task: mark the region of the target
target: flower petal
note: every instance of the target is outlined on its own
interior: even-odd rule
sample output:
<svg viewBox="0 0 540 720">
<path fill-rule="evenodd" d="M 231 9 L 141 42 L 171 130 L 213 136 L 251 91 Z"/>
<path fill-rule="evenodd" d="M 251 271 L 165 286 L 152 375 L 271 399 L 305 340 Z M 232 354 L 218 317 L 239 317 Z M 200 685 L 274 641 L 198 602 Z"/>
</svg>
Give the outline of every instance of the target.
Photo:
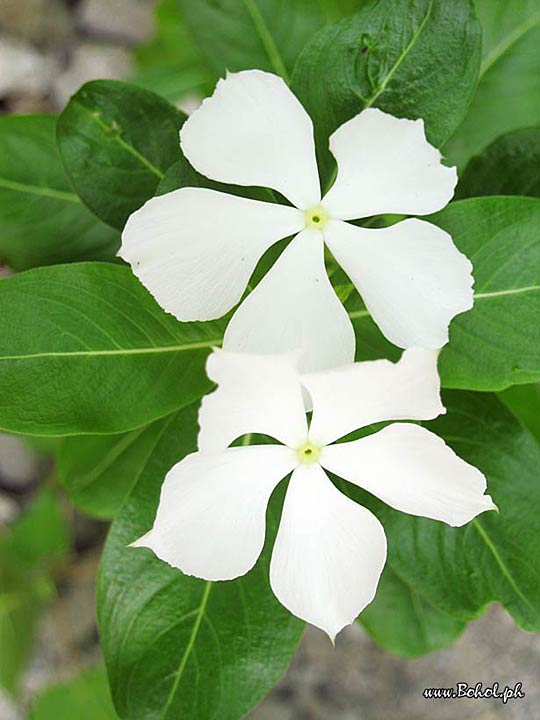
<svg viewBox="0 0 540 720">
<path fill-rule="evenodd" d="M 486 510 L 495 509 L 491 496 L 483 494 L 486 488 L 486 479 L 479 470 L 458 457 L 440 437 L 417 425 L 397 423 L 360 440 L 328 446 L 322 450 L 320 462 L 326 469 L 367 490 L 395 509 L 411 514 L 443 521 L 452 526 L 461 526 Z"/>
<path fill-rule="evenodd" d="M 162 560 L 186 574 L 210 580 L 228 580 L 244 574 L 253 567 L 264 545 L 266 508 L 271 494 L 281 479 L 291 472 L 297 461 L 293 452 L 286 447 L 269 445 L 231 448 L 214 455 L 191 454 L 171 469 L 165 479 L 153 528 L 132 545 L 138 547 L 148 547 Z"/>
<path fill-rule="evenodd" d="M 213 95 L 205 100 L 183 125 L 180 135 L 183 152 L 195 169 L 208 177 L 218 181 L 246 186 L 262 186 L 278 190 L 296 206 L 304 209 L 320 203 L 320 190 L 311 119 L 295 96 L 280 77 L 260 70 L 248 70 L 236 73 L 228 73 L 226 79 L 219 80 Z"/>
<path fill-rule="evenodd" d="M 327 445 L 355 430 L 380 421 L 405 419 L 418 420 L 430 420 L 445 412 L 440 399 L 440 381 L 437 368 L 438 351 L 412 349 L 404 351 L 397 364 L 386 360 L 366 361 L 324 372 L 302 375 L 302 383 L 310 395 L 313 407 L 313 414 L 309 432 L 310 440 L 320 446 Z"/>
<path fill-rule="evenodd" d="M 268 435 L 295 449 L 307 440 L 307 423 L 298 369 L 298 357 L 291 355 L 271 355 L 262 356 L 232 353 L 216 349 L 209 357 L 207 364 L 207 373 L 210 379 L 218 384 L 217 390 L 203 398 L 199 415 L 199 450 L 206 453 L 224 450 L 233 440 L 247 433 L 258 433 Z"/>
<path fill-rule="evenodd" d="M 259 259 L 270 246 L 279 240 L 300 230 L 304 224 L 302 214 L 296 209 L 272 203 L 261 202 L 201 188 L 183 188 L 167 194 L 153 198 L 129 218 L 122 235 L 122 244 L 119 255 L 130 264 L 135 274 L 164 309 L 183 321 L 215 319 L 222 316 L 238 302 Z"/>
<path fill-rule="evenodd" d="M 337 221 L 330 222 L 324 230 L 325 239 L 331 251 L 356 286 L 374 320 L 386 337 L 399 347 L 439 348 L 448 342 L 448 326 L 454 316 L 471 308 L 473 304 L 473 282 L 471 262 L 455 246 L 450 235 L 433 224 L 418 219 L 409 219 L 383 229 L 368 229 Z"/>
<path fill-rule="evenodd" d="M 324 207 L 335 217 L 346 220 L 388 213 L 419 215 L 429 214 L 443 208 L 452 198 L 457 181 L 456 168 L 442 165 L 440 152 L 428 143 L 425 136 L 423 120 L 400 119 L 374 108 L 365 110 L 338 128 L 330 138 L 330 149 L 338 164 L 338 173 L 336 181 L 323 200 Z"/>
<path fill-rule="evenodd" d="M 351 623 L 373 598 L 386 558 L 386 540 L 383 528 L 375 516 L 365 508 L 353 502 L 335 488 L 319 465 L 298 466 L 293 473 L 284 503 L 283 512 L 270 564 L 270 581 L 272 589 L 279 601 L 296 616 L 324 630 L 332 640 L 343 627 Z"/>
<path fill-rule="evenodd" d="M 231 351 L 261 354 L 276 354 L 302 350 L 301 368 L 306 371 L 333 367 L 354 361 L 355 343 L 354 331 L 350 319 L 330 284 L 324 264 L 324 248 L 321 232 L 313 230 L 303 230 L 287 247 L 269 272 L 235 312 L 225 332 L 223 348 Z"/>
</svg>

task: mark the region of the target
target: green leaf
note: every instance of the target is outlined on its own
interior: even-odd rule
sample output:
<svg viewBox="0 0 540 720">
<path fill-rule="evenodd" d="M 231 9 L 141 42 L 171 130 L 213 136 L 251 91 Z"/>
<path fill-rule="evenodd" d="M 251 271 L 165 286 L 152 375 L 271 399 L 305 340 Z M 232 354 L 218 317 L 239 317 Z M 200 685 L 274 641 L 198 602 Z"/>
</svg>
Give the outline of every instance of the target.
<svg viewBox="0 0 540 720">
<path fill-rule="evenodd" d="M 296 66 L 292 80 L 292 87 L 314 120 L 317 148 L 323 178 L 327 181 L 334 165 L 328 149 L 328 137 L 337 127 L 367 107 L 377 107 L 398 117 L 424 118 L 428 139 L 438 147 L 446 141 L 462 120 L 474 91 L 480 60 L 481 30 L 468 0 L 456 0 L 450 4 L 445 0 L 368 0 L 357 14 L 319 32 L 303 51 Z"/>
<path fill-rule="evenodd" d="M 57 455 L 59 477 L 71 500 L 80 510 L 100 518 L 111 518 L 115 516 L 134 485 L 138 477 L 160 438 L 163 421 L 159 420 L 151 424 L 123 434 L 100 436 L 76 436 L 63 439 Z"/>
<path fill-rule="evenodd" d="M 449 392 L 442 397 L 448 414 L 428 424 L 428 428 L 443 437 L 459 456 L 477 467 L 486 475 L 489 492 L 499 508 L 499 512 L 485 512 L 462 528 L 452 528 L 441 522 L 405 515 L 375 501 L 367 501 L 378 515 L 385 528 L 389 545 L 388 564 L 417 594 L 425 602 L 463 622 L 467 622 L 481 614 L 489 603 L 498 602 L 512 615 L 518 625 L 527 631 L 540 631 L 540 554 L 538 546 L 540 535 L 540 517 L 537 510 L 540 500 L 540 446 L 494 396 L 482 393 Z M 401 642 L 397 634 L 394 643 Z"/>
<path fill-rule="evenodd" d="M 56 117 L 49 115 L 0 116 L 0 260 L 16 270 L 23 270 L 35 266 L 82 260 L 105 260 L 113 258 L 119 246 L 119 235 L 94 217 L 84 206 L 72 191 L 56 147 L 55 135 Z"/>
<path fill-rule="evenodd" d="M 472 310 L 456 317 L 450 326 L 450 342 L 442 351 L 439 364 L 442 381 L 445 387 L 484 390 L 501 390 L 510 385 L 533 382 L 540 379 L 540 245 L 538 238 L 540 223 L 540 199 L 509 197 L 487 197 L 456 202 L 429 218 L 451 234 L 458 248 L 470 258 L 473 264 L 475 281 L 475 303 Z"/>
<path fill-rule="evenodd" d="M 207 87 L 214 78 L 205 68 L 201 57 L 187 29 L 177 0 L 165 0 L 157 6 L 155 17 L 156 35 L 149 42 L 135 49 L 136 73 L 133 82 L 161 95 L 171 102 L 176 103 L 187 95 L 198 92 L 206 94 Z"/>
<path fill-rule="evenodd" d="M 112 80 L 97 80 L 85 84 L 71 99 L 58 120 L 57 136 L 60 153 L 73 187 L 90 210 L 111 226 L 122 229 L 129 215 L 152 197 L 167 168 L 180 157 L 178 132 L 186 116 L 159 96 L 134 85 Z"/>
<path fill-rule="evenodd" d="M 211 347 L 220 344 L 223 328 L 221 322 L 181 323 L 161 309 L 128 268 L 104 263 L 87 263 L 35 269 L 0 281 L 0 428 L 25 434 L 56 435 L 115 433 L 133 429 L 185 406 L 208 391 L 211 385 L 204 371 L 205 360 Z"/>
<path fill-rule="evenodd" d="M 455 197 L 462 198 L 491 195 L 514 195 L 540 197 L 540 127 L 513 131 L 502 136 L 495 141 L 479 156 L 472 158 L 460 180 Z"/>
<path fill-rule="evenodd" d="M 540 125 L 540 8 L 538 0 L 507 0 L 501 3 L 490 0 L 475 0 L 475 7 L 483 28 L 483 54 L 478 87 L 465 121 L 444 150 L 453 162 L 463 166 L 470 157 L 478 153 L 500 135 L 519 128 Z"/>
<path fill-rule="evenodd" d="M 531 433 L 540 443 L 540 383 L 534 384 L 513 386 L 499 393 L 498 397 L 504 404 Z"/>
<path fill-rule="evenodd" d="M 207 62 L 210 69 L 218 76 L 223 76 L 227 70 L 232 71 L 255 68 L 273 72 L 287 79 L 301 50 L 309 39 L 325 22 L 319 3 L 312 0 L 177 0 L 185 21 Z"/>
<path fill-rule="evenodd" d="M 41 612 L 54 595 L 55 590 L 49 572 L 67 553 L 69 548 L 68 529 L 56 496 L 53 490 L 45 487 L 13 527 L 5 532 L 0 531 L 0 648 L 0 685 L 11 693 L 17 693 L 21 673 L 24 669 L 33 644 Z"/>
<path fill-rule="evenodd" d="M 398 575 L 387 562 L 380 580 L 375 598 L 362 613 L 359 620 L 376 642 L 389 652 L 406 657 L 415 657 L 449 645 L 459 636 L 465 627 L 465 622 L 454 617 L 436 607 L 417 591 L 414 584 L 408 582 Z"/>
<path fill-rule="evenodd" d="M 278 680 L 294 653 L 303 625 L 278 604 L 270 589 L 268 578 L 269 548 L 276 526 L 276 507 L 271 503 L 267 544 L 260 560 L 251 572 L 236 581 L 209 583 L 183 574 L 160 561 L 148 550 L 127 547 L 130 543 L 149 529 L 152 525 L 164 476 L 171 466 L 196 447 L 196 406 L 161 421 L 161 436 L 152 454 L 142 468 L 137 484 L 112 526 L 102 560 L 98 594 L 98 613 L 101 638 L 115 704 L 119 715 L 130 720 L 193 718 L 200 720 L 237 720 L 253 707 Z"/>
<path fill-rule="evenodd" d="M 96 667 L 83 670 L 78 676 L 64 682 L 47 687 L 32 703 L 29 720 L 74 720 L 117 720 L 117 715 L 111 700 L 106 673 L 104 667 Z"/>
</svg>

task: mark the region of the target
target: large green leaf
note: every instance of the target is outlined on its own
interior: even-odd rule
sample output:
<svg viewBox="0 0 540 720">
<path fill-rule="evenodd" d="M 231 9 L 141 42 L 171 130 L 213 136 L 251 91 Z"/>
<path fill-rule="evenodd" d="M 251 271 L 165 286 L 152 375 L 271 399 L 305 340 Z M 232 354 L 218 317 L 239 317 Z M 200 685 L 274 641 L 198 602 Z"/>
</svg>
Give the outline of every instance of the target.
<svg viewBox="0 0 540 720">
<path fill-rule="evenodd" d="M 114 227 L 122 229 L 128 216 L 153 196 L 156 188 L 168 167 L 180 157 L 178 132 L 186 116 L 155 93 L 127 83 L 110 80 L 97 80 L 85 84 L 71 99 L 58 120 L 57 137 L 61 156 L 73 186 L 84 203 L 100 218 Z"/>
<path fill-rule="evenodd" d="M 74 678 L 48 687 L 37 696 L 32 702 L 28 720 L 74 720 L 117 720 L 117 715 L 111 700 L 106 673 L 104 667 L 92 667 L 84 670 Z"/>
<path fill-rule="evenodd" d="M 374 106 L 399 117 L 424 118 L 429 140 L 438 147 L 449 137 L 463 119 L 475 87 L 480 60 L 481 30 L 468 0 L 375 0 L 368 0 L 357 14 L 321 30 L 306 47 L 299 58 L 292 80 L 292 87 L 314 120 L 318 153 L 325 181 L 333 164 L 328 151 L 328 136 L 341 124 L 367 107 Z"/>
<path fill-rule="evenodd" d="M 453 203 L 430 218 L 451 234 L 458 248 L 470 258 L 474 266 L 475 286 L 475 303 L 472 310 L 456 317 L 451 326 L 449 343 L 442 351 L 439 365 L 442 381 L 445 387 L 485 390 L 499 390 L 513 384 L 528 383 L 540 379 L 540 199 L 509 197 L 486 197 Z"/>
<path fill-rule="evenodd" d="M 287 79 L 301 50 L 312 35 L 325 22 L 320 4 L 311 0 L 177 0 L 186 23 L 212 71 L 221 77 L 227 70 L 232 71 L 255 68 L 274 72 Z"/>
<path fill-rule="evenodd" d="M 49 572 L 67 553 L 69 546 L 68 530 L 55 493 L 47 488 L 40 493 L 13 527 L 9 530 L 0 530 L 0 684 L 11 693 L 17 693 L 21 673 L 24 669 L 33 644 L 41 612 L 54 595 L 54 586 Z"/>
<path fill-rule="evenodd" d="M 114 517 L 135 484 L 145 464 L 160 437 L 163 421 L 160 420 L 127 433 L 115 435 L 95 436 L 74 436 L 63 439 L 57 453 L 58 471 L 61 481 L 73 503 L 83 511 L 101 518 L 110 518 Z"/>
<path fill-rule="evenodd" d="M 500 135 L 518 128 L 540 125 L 540 6 L 537 0 L 475 0 L 475 7 L 483 28 L 483 55 L 477 91 L 465 120 L 445 149 L 451 160 L 462 166 L 473 155 L 479 152 Z"/>
<path fill-rule="evenodd" d="M 449 645 L 458 637 L 467 624 L 435 606 L 423 595 L 417 591 L 416 586 L 399 575 L 388 561 L 380 580 L 375 598 L 360 616 L 359 620 L 379 645 L 389 652 L 407 657 L 415 657 Z"/>
<path fill-rule="evenodd" d="M 132 81 L 141 86 L 158 93 L 170 101 L 175 103 L 190 93 L 204 92 L 213 77 L 205 68 L 201 57 L 187 29 L 177 0 L 164 0 L 158 6 L 155 13 L 156 35 L 149 42 L 135 49 L 136 73 Z"/>
<path fill-rule="evenodd" d="M 540 197 L 540 128 L 531 128 L 513 131 L 500 137 L 478 156 L 471 159 L 460 180 L 455 197 L 461 198 L 492 195 L 514 195 Z"/>
<path fill-rule="evenodd" d="M 389 543 L 389 564 L 423 599 L 462 621 L 468 621 L 479 615 L 490 602 L 500 602 L 524 630 L 540 631 L 540 553 L 538 545 L 540 536 L 540 517 L 537 510 L 540 500 L 540 448 L 531 436 L 502 405 L 495 397 L 481 393 L 449 392 L 442 397 L 448 414 L 427 425 L 436 432 L 464 459 L 481 469 L 487 477 L 488 489 L 500 512 L 486 512 L 462 528 L 452 528 L 443 523 L 406 515 L 377 503 L 377 512 L 386 530 Z"/>
<path fill-rule="evenodd" d="M 98 596 L 98 613 L 101 639 L 116 708 L 122 718 L 137 720 L 186 718 L 236 720 L 244 715 L 277 681 L 294 653 L 303 625 L 279 605 L 270 590 L 268 578 L 269 550 L 268 544 L 255 568 L 247 575 L 235 581 L 210 583 L 186 576 L 157 559 L 149 550 L 129 548 L 128 544 L 151 528 L 164 475 L 168 469 L 196 446 L 196 408 L 192 407 L 161 421 L 159 440 L 142 468 L 136 485 L 112 526 L 102 560 Z M 275 508 L 269 514 L 269 541 L 275 530 Z"/>
<path fill-rule="evenodd" d="M 102 223 L 84 206 L 72 191 L 57 150 L 55 136 L 56 119 L 53 115 L 0 116 L 0 259 L 16 270 L 22 270 L 35 266 L 90 259 L 97 260 L 113 258 L 119 245 L 119 234 Z"/>
<path fill-rule="evenodd" d="M 31 270 L 0 282 L 0 427 L 8 431 L 44 435 L 49 434 L 116 433 L 135 428 L 186 405 L 204 394 L 211 387 L 204 371 L 204 362 L 210 348 L 220 343 L 223 326 L 219 323 L 180 323 L 162 310 L 126 267 L 102 263 L 84 263 Z"/>
</svg>

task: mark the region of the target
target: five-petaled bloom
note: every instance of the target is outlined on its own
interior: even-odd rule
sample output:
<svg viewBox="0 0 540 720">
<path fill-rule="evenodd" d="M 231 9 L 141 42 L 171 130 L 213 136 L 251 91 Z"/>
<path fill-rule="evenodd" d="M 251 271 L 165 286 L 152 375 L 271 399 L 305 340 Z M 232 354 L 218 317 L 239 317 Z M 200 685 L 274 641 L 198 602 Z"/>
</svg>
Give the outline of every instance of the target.
<svg viewBox="0 0 540 720">
<path fill-rule="evenodd" d="M 441 348 L 448 340 L 448 324 L 455 315 L 473 307 L 471 264 L 444 230 L 426 221 L 410 218 L 383 229 L 359 227 L 346 221 L 382 214 L 427 215 L 443 208 L 451 200 L 457 179 L 456 170 L 442 165 L 439 151 L 426 141 L 422 120 L 398 119 L 377 109 L 366 109 L 334 131 L 329 141 L 338 169 L 336 181 L 322 199 L 316 160 L 311 118 L 280 77 L 254 69 L 228 75 L 185 123 L 180 133 L 182 151 L 195 169 L 212 180 L 244 186 L 262 186 L 280 192 L 293 206 L 255 200 L 199 187 L 185 187 L 152 199 L 130 217 L 123 233 L 120 255 L 130 263 L 135 273 L 164 309 L 183 321 L 220 318 L 239 302 L 257 263 L 267 249 L 281 239 L 296 234 L 272 268 L 235 311 L 224 337 L 225 350 L 263 354 L 302 349 L 306 372 L 353 363 L 355 347 L 354 329 L 325 272 L 324 243 L 354 283 L 375 322 L 390 341 L 401 347 Z"/>
<path fill-rule="evenodd" d="M 153 528 L 133 544 L 151 548 L 157 556 L 185 573 L 209 580 L 227 580 L 243 575 L 253 567 L 264 545 L 266 509 L 270 496 L 280 481 L 292 471 L 270 565 L 270 584 L 279 601 L 295 615 L 323 629 L 332 638 L 372 600 L 386 559 L 386 535 L 376 516 L 338 491 L 324 470 L 366 490 L 398 510 L 460 526 L 486 510 L 495 508 L 490 496 L 484 494 L 487 482 L 479 470 L 459 458 L 438 436 L 414 423 L 395 423 L 361 439 L 335 443 L 355 430 L 383 420 L 432 419 L 444 412 L 439 395 L 436 352 L 416 349 L 406 350 L 397 364 L 382 360 L 353 364 L 335 370 L 299 375 L 296 355 L 259 356 L 215 350 L 208 360 L 208 375 L 219 387 L 201 402 L 199 451 L 184 458 L 166 476 Z M 264 434 L 282 443 L 229 447 L 232 441 L 250 433 Z M 310 425 L 306 417 L 304 393 L 308 392 L 313 409 Z"/>
</svg>

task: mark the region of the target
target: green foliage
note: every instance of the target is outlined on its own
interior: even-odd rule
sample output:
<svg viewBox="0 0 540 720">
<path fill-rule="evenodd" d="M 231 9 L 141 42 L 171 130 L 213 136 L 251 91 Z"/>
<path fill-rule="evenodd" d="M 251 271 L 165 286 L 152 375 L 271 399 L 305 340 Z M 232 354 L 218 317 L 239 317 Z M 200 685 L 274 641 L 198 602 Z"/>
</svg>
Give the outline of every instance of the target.
<svg viewBox="0 0 540 720">
<path fill-rule="evenodd" d="M 48 488 L 41 492 L 11 530 L 0 531 L 0 684 L 10 693 L 17 693 L 20 676 L 26 664 L 34 639 L 41 612 L 54 595 L 55 591 L 50 572 L 64 558 L 69 548 L 69 537 L 65 521 L 54 492 Z"/>
<path fill-rule="evenodd" d="M 124 434 L 99 436 L 74 436 L 63 439 L 57 455 L 59 477 L 72 502 L 82 511 L 101 518 L 110 518 L 114 517 L 136 482 L 161 435 L 162 430 L 168 419 L 163 419 Z"/>
<path fill-rule="evenodd" d="M 303 626 L 278 603 L 269 588 L 268 569 L 271 542 L 276 529 L 276 506 L 271 503 L 267 543 L 260 560 L 251 572 L 236 581 L 209 583 L 183 574 L 160 561 L 149 550 L 127 546 L 151 528 L 164 476 L 171 466 L 196 447 L 196 408 L 192 406 L 162 421 L 159 440 L 141 468 L 136 485 L 113 524 L 102 559 L 98 597 L 98 614 L 101 638 L 116 708 L 121 718 L 144 720 L 150 717 L 172 720 L 178 717 L 229 720 L 240 718 L 263 697 L 284 671 L 296 648 Z"/>
<path fill-rule="evenodd" d="M 180 156 L 178 132 L 186 116 L 154 93 L 123 82 L 108 80 L 99 80 L 87 83 L 73 96 L 58 120 L 57 133 L 58 147 L 71 182 L 78 195 L 93 213 L 113 227 L 122 229 L 128 216 L 152 197 L 167 168 Z"/>
<path fill-rule="evenodd" d="M 323 24 L 325 19 L 319 3 L 307 0 L 177 0 L 185 22 L 212 72 L 222 77 L 227 70 L 232 71 L 255 68 L 271 71 L 287 79 L 293 68 L 298 54 L 308 40 Z"/>
<path fill-rule="evenodd" d="M 55 135 L 56 117 L 44 115 L 0 117 L 0 260 L 16 270 L 22 270 L 36 266 L 73 261 L 112 259 L 119 245 L 119 235 L 95 218 L 82 204 L 71 188 L 56 148 Z"/>
<path fill-rule="evenodd" d="M 447 146 L 445 151 L 452 162 L 463 166 L 469 158 L 478 153 L 499 136 L 515 129 L 540 125 L 540 74 L 538 70 L 540 63 L 540 6 L 537 0 L 475 0 L 475 7 L 483 29 L 483 57 L 480 71 L 478 88 L 464 122 Z"/>
<path fill-rule="evenodd" d="M 71 720 L 75 718 L 79 720 L 117 720 L 117 715 L 112 704 L 105 670 L 102 666 L 83 670 L 79 675 L 72 679 L 47 688 L 33 701 L 28 720 Z"/>
<path fill-rule="evenodd" d="M 182 17 L 178 0 L 165 0 L 158 5 L 155 15 L 156 35 L 151 41 L 135 50 L 136 72 L 133 82 L 161 95 L 171 102 L 177 102 L 191 93 L 206 93 L 213 79 L 206 69 Z"/>
<path fill-rule="evenodd" d="M 398 117 L 424 118 L 428 140 L 438 147 L 452 134 L 463 118 L 475 88 L 480 60 L 481 32 L 469 0 L 456 0 L 450 3 L 445 0 L 368 0 L 357 14 L 325 28 L 309 43 L 300 56 L 292 80 L 292 87 L 314 120 L 318 155 L 324 178 L 328 180 L 333 163 L 328 150 L 328 136 L 340 125 L 367 107 L 377 107 Z"/>
<path fill-rule="evenodd" d="M 10 431 L 31 434 L 70 435 L 84 433 L 117 433 L 140 426 L 188 404 L 209 390 L 211 385 L 204 371 L 205 359 L 211 347 L 219 344 L 223 330 L 220 323 L 179 323 L 160 308 L 127 268 L 103 263 L 89 263 L 35 269 L 0 282 L 0 305 L 6 310 L 0 316 L 0 428 Z"/>
<path fill-rule="evenodd" d="M 499 398 L 506 406 L 531 433 L 540 443 L 540 383 L 526 385 L 517 385 L 508 388 L 498 394 Z"/>
<path fill-rule="evenodd" d="M 458 198 L 492 195 L 514 195 L 540 197 L 540 128 L 529 128 L 510 132 L 497 139 L 478 156 L 472 158 L 461 177 L 456 193 Z"/>
<path fill-rule="evenodd" d="M 540 379 L 540 244 L 537 239 L 540 220 L 540 200 L 531 198 L 508 198 L 486 197 L 453 203 L 431 218 L 451 234 L 458 248 L 470 258 L 473 264 L 475 281 L 475 303 L 472 310 L 456 317 L 451 325 L 450 342 L 442 351 L 439 366 L 442 381 L 445 387 L 485 390 L 499 390 L 513 384 L 528 383 Z"/>
</svg>

